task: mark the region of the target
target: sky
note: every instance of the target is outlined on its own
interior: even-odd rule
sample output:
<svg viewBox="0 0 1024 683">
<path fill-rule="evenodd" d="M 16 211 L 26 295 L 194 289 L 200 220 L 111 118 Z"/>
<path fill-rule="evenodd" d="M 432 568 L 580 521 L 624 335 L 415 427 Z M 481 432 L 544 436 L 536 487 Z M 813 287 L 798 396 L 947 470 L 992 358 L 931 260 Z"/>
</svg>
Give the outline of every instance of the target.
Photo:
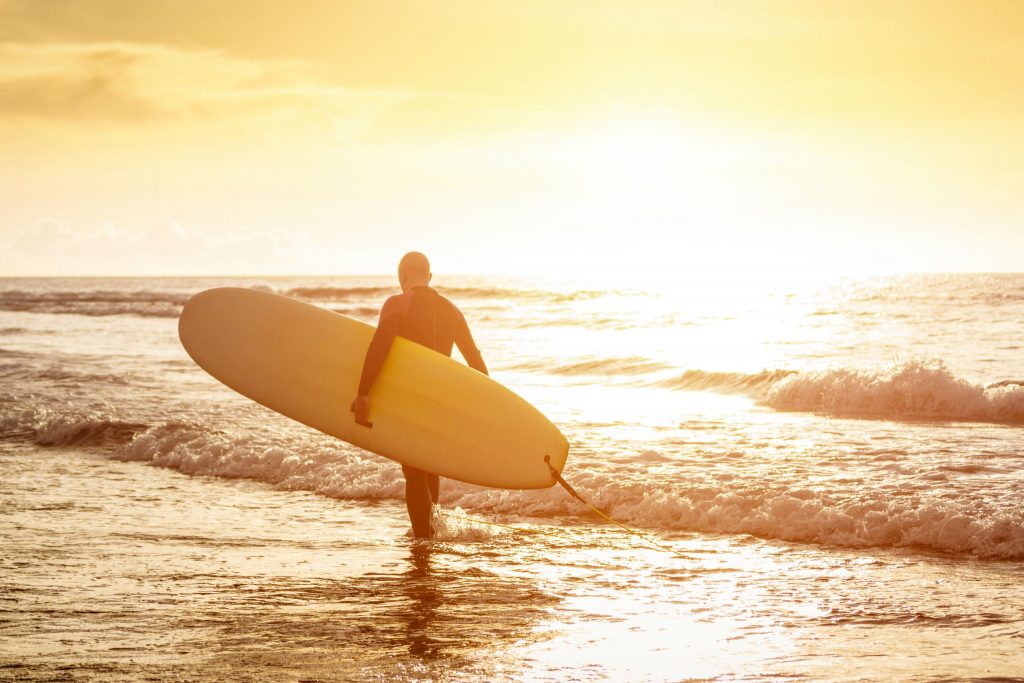
<svg viewBox="0 0 1024 683">
<path fill-rule="evenodd" d="M 1024 271 L 1024 2 L 846 1 L 468 0 L 347 2 L 339 0 L 0 0 L 0 275 L 370 274 L 392 272 L 404 251 L 428 252 L 436 273 L 629 276 L 652 274 L 885 273 L 935 271 Z"/>
</svg>

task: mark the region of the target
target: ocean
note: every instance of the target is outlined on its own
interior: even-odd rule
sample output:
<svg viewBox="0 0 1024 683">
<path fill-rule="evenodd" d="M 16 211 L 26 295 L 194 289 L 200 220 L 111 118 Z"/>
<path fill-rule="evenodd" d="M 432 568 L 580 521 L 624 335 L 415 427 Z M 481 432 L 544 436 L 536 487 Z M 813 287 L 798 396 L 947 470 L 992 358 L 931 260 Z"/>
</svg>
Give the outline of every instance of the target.
<svg viewBox="0 0 1024 683">
<path fill-rule="evenodd" d="M 177 340 L 176 317 L 191 294 L 215 286 L 255 287 L 292 296 L 374 324 L 383 299 L 398 291 L 394 277 L 0 278 L 0 679 L 23 680 L 842 680 L 1024 680 L 1024 274 L 949 274 L 800 281 L 663 280 L 619 285 L 440 276 L 434 286 L 462 308 L 494 377 L 536 405 L 561 428 L 571 445 L 563 476 L 589 501 L 643 536 L 609 525 L 559 487 L 521 493 L 443 481 L 438 540 L 410 541 L 399 465 L 297 424 L 230 391 L 193 364 Z"/>
</svg>

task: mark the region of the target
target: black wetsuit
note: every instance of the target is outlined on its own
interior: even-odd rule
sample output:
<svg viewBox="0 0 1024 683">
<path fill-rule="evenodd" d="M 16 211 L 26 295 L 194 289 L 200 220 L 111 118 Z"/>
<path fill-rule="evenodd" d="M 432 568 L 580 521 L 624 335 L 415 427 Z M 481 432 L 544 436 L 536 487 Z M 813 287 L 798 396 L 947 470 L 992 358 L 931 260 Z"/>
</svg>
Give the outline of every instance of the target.
<svg viewBox="0 0 1024 683">
<path fill-rule="evenodd" d="M 395 337 L 400 336 L 450 357 L 453 346 L 457 346 L 470 367 L 487 375 L 487 369 L 462 313 L 453 303 L 425 284 L 388 299 L 382 308 L 378 325 L 367 351 L 358 390 L 359 395 L 368 395 L 385 361 Z M 406 487 L 406 502 L 414 534 L 417 538 L 429 538 L 434 534 L 430 524 L 432 506 L 439 498 L 439 477 L 435 475 L 403 464 Z"/>
<path fill-rule="evenodd" d="M 450 357 L 453 347 L 457 346 L 470 367 L 487 374 L 487 370 L 480 353 L 475 344 L 463 314 L 454 304 L 429 286 L 423 285 L 387 299 L 381 311 L 378 326 L 367 352 L 358 391 L 359 395 L 368 395 L 373 384 L 383 365 L 395 336 L 401 336 Z"/>
</svg>

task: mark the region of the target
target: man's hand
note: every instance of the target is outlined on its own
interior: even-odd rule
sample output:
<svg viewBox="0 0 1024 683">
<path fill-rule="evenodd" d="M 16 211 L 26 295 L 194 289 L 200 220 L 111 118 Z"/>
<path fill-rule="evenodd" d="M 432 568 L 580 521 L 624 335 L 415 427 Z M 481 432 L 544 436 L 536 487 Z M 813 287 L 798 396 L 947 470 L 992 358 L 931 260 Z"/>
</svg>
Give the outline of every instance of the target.
<svg viewBox="0 0 1024 683">
<path fill-rule="evenodd" d="M 356 423 L 369 428 L 373 428 L 373 423 L 369 421 L 370 401 L 369 396 L 365 395 L 360 395 L 350 404 L 350 411 L 354 413 Z"/>
</svg>

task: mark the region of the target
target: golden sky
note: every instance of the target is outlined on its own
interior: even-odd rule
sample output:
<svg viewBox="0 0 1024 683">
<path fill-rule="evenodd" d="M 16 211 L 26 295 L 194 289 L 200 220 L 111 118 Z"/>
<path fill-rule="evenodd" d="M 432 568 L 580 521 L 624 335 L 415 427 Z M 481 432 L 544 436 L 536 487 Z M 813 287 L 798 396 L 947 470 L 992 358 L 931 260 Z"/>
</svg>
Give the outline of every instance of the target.
<svg viewBox="0 0 1024 683">
<path fill-rule="evenodd" d="M 435 272 L 544 274 L 807 271 L 876 272 L 1024 269 L 1024 2 L 974 2 L 549 0 L 420 2 L 305 0 L 0 0 L 0 274 L 390 273 L 403 251 L 420 248 L 433 257 Z"/>
</svg>

